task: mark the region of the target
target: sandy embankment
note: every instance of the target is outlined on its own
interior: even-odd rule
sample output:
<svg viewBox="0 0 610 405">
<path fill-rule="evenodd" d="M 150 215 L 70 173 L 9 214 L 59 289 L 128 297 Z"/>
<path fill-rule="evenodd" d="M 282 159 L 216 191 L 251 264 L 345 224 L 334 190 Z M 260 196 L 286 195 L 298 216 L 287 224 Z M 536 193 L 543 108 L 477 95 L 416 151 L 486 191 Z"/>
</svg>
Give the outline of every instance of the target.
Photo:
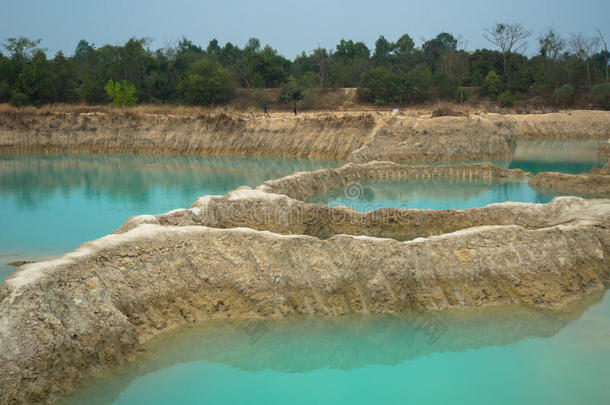
<svg viewBox="0 0 610 405">
<path fill-rule="evenodd" d="M 193 116 L 119 113 L 50 113 L 39 115 L 29 112 L 0 112 L 0 152 L 47 152 L 51 151 L 96 152 L 177 153 L 220 155 L 296 157 L 343 159 L 355 162 L 378 160 L 402 162 L 449 161 L 501 159 L 511 157 L 510 147 L 519 139 L 608 139 L 610 135 L 610 112 L 590 111 L 577 111 L 535 115 L 474 114 L 467 117 L 444 117 L 432 118 L 428 115 L 412 116 L 402 113 L 395 115 L 386 112 L 308 113 L 295 117 L 288 114 L 275 114 L 269 118 L 246 114 L 224 115 L 204 114 Z"/>
<path fill-rule="evenodd" d="M 569 174 L 553 172 L 547 172 L 539 173 L 532 178 L 528 183 L 533 189 L 543 193 L 549 193 L 557 195 L 575 195 L 587 197 L 610 198 L 610 163 L 603 168 L 593 167 L 589 173 L 574 174 Z"/>
</svg>

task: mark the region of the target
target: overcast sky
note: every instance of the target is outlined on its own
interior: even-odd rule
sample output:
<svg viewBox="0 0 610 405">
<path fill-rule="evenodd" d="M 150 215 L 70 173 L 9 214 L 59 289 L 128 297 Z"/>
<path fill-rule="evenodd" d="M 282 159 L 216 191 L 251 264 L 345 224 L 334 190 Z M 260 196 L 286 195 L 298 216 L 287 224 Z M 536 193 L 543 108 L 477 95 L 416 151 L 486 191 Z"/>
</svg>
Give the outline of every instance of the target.
<svg viewBox="0 0 610 405">
<path fill-rule="evenodd" d="M 301 1 L 251 0 L 247 1 L 225 0 L 210 1 L 180 0 L 0 0 L 0 42 L 10 37 L 23 36 L 42 39 L 42 44 L 51 56 L 60 50 L 71 56 L 79 39 L 85 39 L 99 46 L 106 44 L 121 44 L 131 37 L 151 37 L 153 49 L 176 43 L 183 35 L 205 48 L 210 39 L 217 38 L 222 45 L 229 41 L 242 47 L 249 37 L 258 37 L 263 44 L 270 44 L 290 60 L 303 50 L 310 51 L 317 47 L 334 48 L 341 38 L 364 41 L 371 49 L 379 35 L 384 35 L 390 41 L 407 32 L 420 46 L 423 38 L 429 39 L 444 31 L 463 37 L 468 49 L 491 47 L 482 36 L 483 29 L 497 22 L 521 22 L 537 36 L 551 25 L 564 36 L 579 31 L 594 35 L 594 29 L 600 28 L 610 43 L 610 0 L 415 0 L 305 0 Z M 530 54 L 536 50 L 535 38 L 532 38 L 528 50 Z"/>
</svg>

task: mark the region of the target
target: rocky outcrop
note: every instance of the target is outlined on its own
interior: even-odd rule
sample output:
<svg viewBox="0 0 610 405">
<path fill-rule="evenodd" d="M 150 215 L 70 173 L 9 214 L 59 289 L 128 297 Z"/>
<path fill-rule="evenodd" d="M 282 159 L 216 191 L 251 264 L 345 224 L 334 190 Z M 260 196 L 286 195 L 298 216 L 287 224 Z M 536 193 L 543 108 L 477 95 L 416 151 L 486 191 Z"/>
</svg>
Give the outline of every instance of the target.
<svg viewBox="0 0 610 405">
<path fill-rule="evenodd" d="M 146 114 L 126 112 L 54 113 L 35 114 L 30 111 L 9 110 L 0 113 L 0 152 L 53 152 L 57 151 L 92 152 L 179 153 L 219 155 L 268 156 L 346 159 L 352 162 L 365 162 L 376 160 L 407 162 L 477 160 L 499 159 L 511 157 L 510 149 L 518 139 L 608 139 L 610 135 L 610 113 L 597 111 L 576 111 L 551 114 L 519 115 L 480 114 L 467 117 L 440 117 L 393 115 L 386 112 L 362 113 L 312 113 L 296 117 L 280 114 L 267 118 L 246 114 L 235 113 L 231 115 L 208 113 L 198 115 Z"/>
<path fill-rule="evenodd" d="M 218 229 L 201 226 L 169 226 L 142 224 L 127 232 L 112 235 L 84 244 L 75 251 L 55 260 L 25 265 L 7 278 L 0 288 L 0 403 L 26 403 L 53 400 L 90 376 L 130 358 L 149 337 L 186 323 L 213 318 L 279 317 L 303 314 L 381 313 L 424 308 L 432 309 L 518 303 L 555 307 L 609 285 L 610 202 L 567 199 L 562 214 L 565 224 L 532 230 L 516 225 L 471 228 L 453 233 L 405 242 L 393 240 L 341 235 L 325 240 L 308 236 L 279 234 L 242 228 Z M 600 219 L 591 221 L 582 211 L 583 206 Z M 541 209 L 540 205 L 530 205 L 533 210 Z"/>
<path fill-rule="evenodd" d="M 546 192 L 558 195 L 576 195 L 588 197 L 593 197 L 606 198 L 610 197 L 610 165 L 606 165 L 603 169 L 594 166 L 589 173 L 575 175 L 553 172 L 547 172 L 539 173 L 532 178 L 528 183 L 533 189 L 542 193 Z"/>
</svg>

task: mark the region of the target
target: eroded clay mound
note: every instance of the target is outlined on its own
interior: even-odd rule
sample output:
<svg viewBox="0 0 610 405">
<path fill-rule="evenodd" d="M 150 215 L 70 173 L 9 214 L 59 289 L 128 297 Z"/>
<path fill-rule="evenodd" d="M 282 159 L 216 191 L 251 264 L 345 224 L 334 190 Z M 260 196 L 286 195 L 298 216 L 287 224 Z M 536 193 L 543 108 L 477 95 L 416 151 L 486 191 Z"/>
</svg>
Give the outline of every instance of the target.
<svg viewBox="0 0 610 405">
<path fill-rule="evenodd" d="M 489 119 L 476 116 L 474 117 L 404 118 L 389 120 L 361 147 L 349 156 L 348 161 L 360 163 L 379 160 L 403 163 L 410 162 L 426 162 L 503 159 L 511 156 L 509 145 L 505 137 Z"/>
<path fill-rule="evenodd" d="M 532 174 L 518 169 L 504 169 L 487 162 L 483 163 L 444 165 L 440 166 L 424 165 L 415 166 L 398 164 L 386 161 L 375 161 L 364 164 L 357 164 L 349 163 L 341 168 L 333 169 L 321 169 L 316 171 L 295 173 L 285 177 L 264 182 L 257 189 L 268 193 L 283 194 L 295 199 L 304 201 L 311 198 L 317 194 L 340 188 L 350 183 L 366 180 L 386 181 L 410 179 L 451 179 L 471 181 L 505 182 L 519 181 Z"/>
<path fill-rule="evenodd" d="M 449 178 L 492 185 L 501 182 L 521 181 L 528 173 L 518 169 L 502 169 L 488 163 L 446 166 L 408 166 L 387 162 L 372 162 L 365 164 L 348 164 L 340 168 L 297 173 L 275 180 L 265 182 L 255 190 L 246 187 L 242 187 L 223 196 L 209 196 L 198 198 L 189 210 L 181 209 L 155 216 L 146 215 L 134 217 L 125 222 L 116 232 L 124 232 L 143 223 L 186 226 L 191 225 L 201 225 L 222 228 L 244 227 L 284 234 L 309 235 L 324 238 L 339 234 L 363 235 L 407 240 L 450 232 L 470 227 L 488 225 L 524 224 L 529 227 L 549 226 L 548 219 L 556 216 L 557 210 L 563 203 L 559 201 L 534 212 L 525 204 L 497 205 L 466 210 L 423 210 L 387 208 L 361 213 L 347 207 L 310 204 L 302 202 L 318 193 L 339 188 L 347 184 L 366 180 L 387 181 L 402 179 L 434 179 Z"/>
<path fill-rule="evenodd" d="M 571 218 L 574 223 L 533 230 L 514 225 L 476 228 L 408 242 L 364 237 L 336 236 L 326 240 L 306 236 L 282 235 L 245 229 L 217 229 L 200 226 L 181 227 L 143 224 L 125 233 L 112 235 L 84 244 L 74 252 L 55 260 L 25 265 L 7 278 L 0 288 L 0 399 L 4 403 L 27 403 L 54 399 L 91 375 L 117 364 L 140 350 L 142 342 L 152 335 L 182 324 L 215 317 L 273 317 L 300 314 L 380 313 L 402 311 L 414 308 L 443 308 L 518 303 L 546 306 L 562 305 L 589 292 L 605 288 L 609 283 L 610 213 L 609 205 L 579 200 L 579 204 L 565 207 L 563 219 Z M 603 218 L 598 221 L 582 220 L 583 204 Z"/>
<path fill-rule="evenodd" d="M 588 197 L 593 197 L 606 198 L 610 197 L 610 165 L 607 165 L 603 168 L 593 167 L 589 173 L 584 173 L 576 175 L 553 172 L 547 172 L 539 173 L 532 178 L 528 184 L 535 190 L 542 192 L 550 192 L 557 195 L 578 195 Z"/>
</svg>

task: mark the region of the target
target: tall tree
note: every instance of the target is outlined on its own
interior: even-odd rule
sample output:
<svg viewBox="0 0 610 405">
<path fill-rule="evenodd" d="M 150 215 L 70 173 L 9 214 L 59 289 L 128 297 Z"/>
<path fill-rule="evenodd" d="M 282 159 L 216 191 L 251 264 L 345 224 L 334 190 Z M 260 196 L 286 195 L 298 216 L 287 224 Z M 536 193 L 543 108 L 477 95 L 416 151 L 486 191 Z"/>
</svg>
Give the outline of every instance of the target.
<svg viewBox="0 0 610 405">
<path fill-rule="evenodd" d="M 591 56 L 595 53 L 599 45 L 599 38 L 592 37 L 588 37 L 581 32 L 572 34 L 568 42 L 570 49 L 578 59 L 585 63 L 586 67 L 587 80 L 587 84 L 591 85 L 590 74 L 590 60 Z"/>
<path fill-rule="evenodd" d="M 449 59 L 448 57 L 451 53 L 455 53 L 457 50 L 458 41 L 452 34 L 444 32 L 440 34 L 435 38 L 425 42 L 422 46 L 422 50 L 427 63 L 431 71 L 434 72 L 438 70 L 445 70 L 450 71 Z"/>
<path fill-rule="evenodd" d="M 556 79 L 555 77 L 558 60 L 565 47 L 565 40 L 558 35 L 553 28 L 549 28 L 545 35 L 539 38 L 539 53 L 542 58 L 544 65 L 544 72 L 547 91 L 551 91 L 554 87 L 556 83 Z"/>
<path fill-rule="evenodd" d="M 17 86 L 18 91 L 27 97 L 27 102 L 36 105 L 40 105 L 45 103 L 54 102 L 56 95 L 56 81 L 50 64 L 46 57 L 45 53 L 40 49 L 33 57 L 31 62 L 26 64 L 19 76 Z"/>
<path fill-rule="evenodd" d="M 378 39 L 375 44 L 375 50 L 373 58 L 378 64 L 383 64 L 387 62 L 389 58 L 392 49 L 392 45 L 382 34 Z"/>
<path fill-rule="evenodd" d="M 526 29 L 519 23 L 496 23 L 494 27 L 485 29 L 484 37 L 491 43 L 499 48 L 503 55 L 503 66 L 505 74 L 506 75 L 508 71 L 507 62 L 507 55 L 513 52 L 519 53 L 524 51 L 527 46 L 527 40 L 532 34 L 532 32 Z"/>
<path fill-rule="evenodd" d="M 601 30 L 598 29 L 596 30 L 599 36 L 600 42 L 603 44 L 604 48 L 605 57 L 606 61 L 605 65 L 606 71 L 606 81 L 608 84 L 609 80 L 609 69 L 610 53 L 609 53 L 607 44 L 605 40 L 605 38 L 601 31 Z"/>
</svg>

